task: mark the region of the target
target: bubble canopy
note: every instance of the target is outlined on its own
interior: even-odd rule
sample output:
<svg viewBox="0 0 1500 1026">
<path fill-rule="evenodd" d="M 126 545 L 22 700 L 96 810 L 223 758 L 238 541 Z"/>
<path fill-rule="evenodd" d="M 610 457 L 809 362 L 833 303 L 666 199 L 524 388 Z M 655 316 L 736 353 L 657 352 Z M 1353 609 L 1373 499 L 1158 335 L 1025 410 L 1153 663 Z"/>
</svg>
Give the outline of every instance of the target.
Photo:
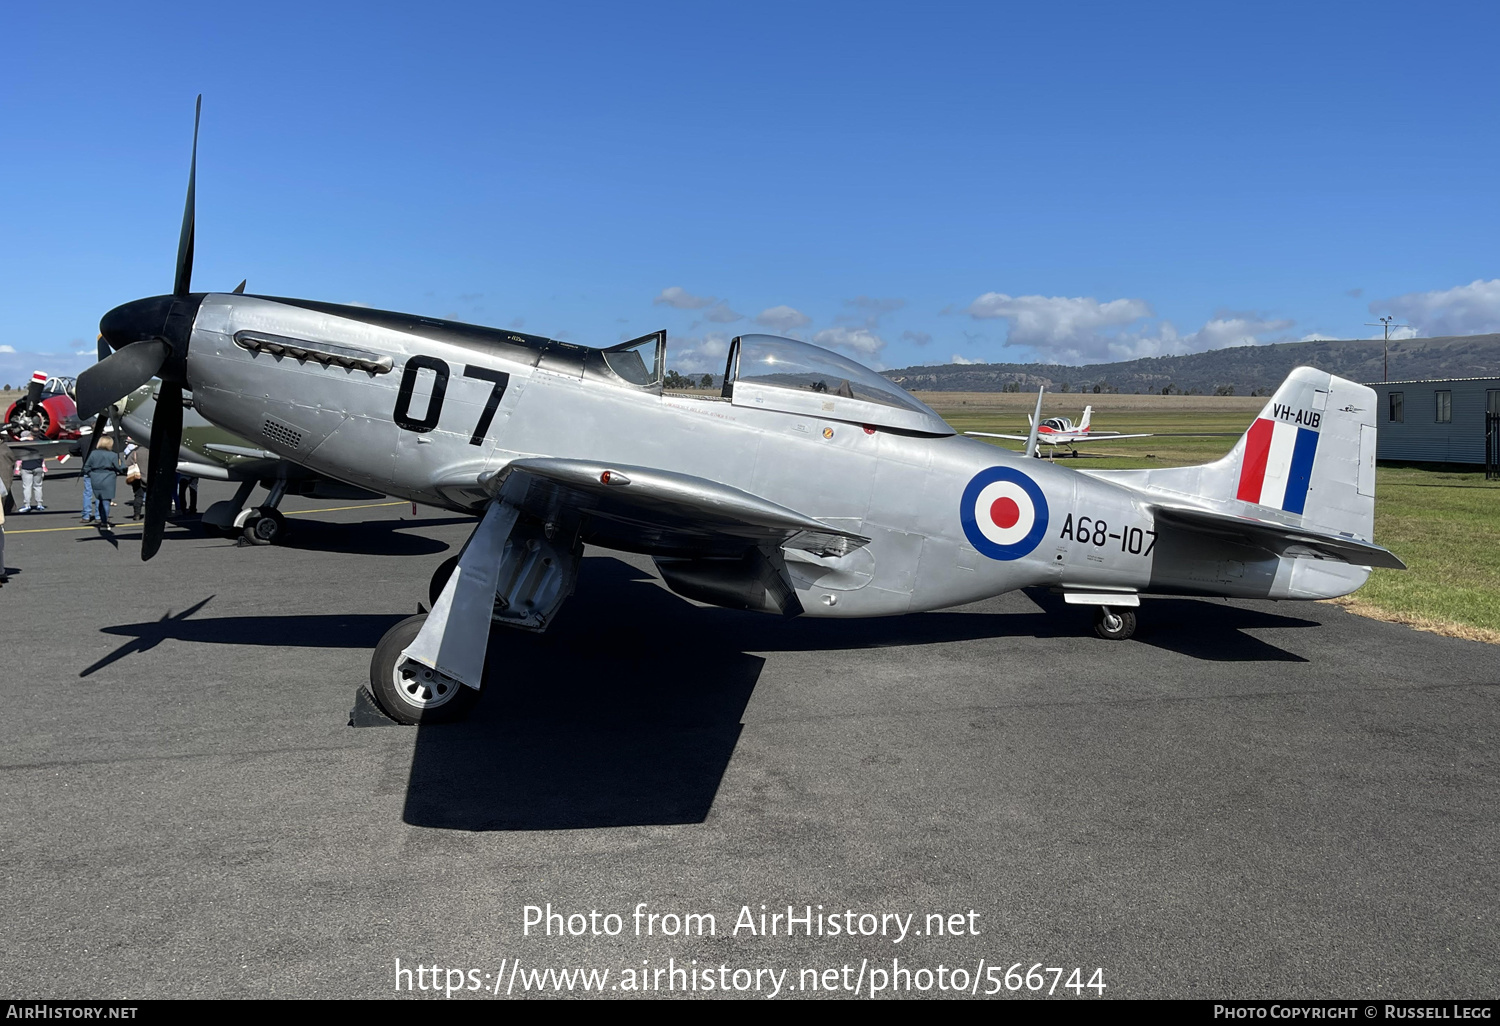
<svg viewBox="0 0 1500 1026">
<path fill-rule="evenodd" d="M 788 338 L 759 334 L 739 336 L 732 341 L 725 376 L 725 392 L 736 406 L 752 407 L 947 436 L 956 433 L 932 410 L 900 387 L 868 368 L 824 348 Z"/>
</svg>

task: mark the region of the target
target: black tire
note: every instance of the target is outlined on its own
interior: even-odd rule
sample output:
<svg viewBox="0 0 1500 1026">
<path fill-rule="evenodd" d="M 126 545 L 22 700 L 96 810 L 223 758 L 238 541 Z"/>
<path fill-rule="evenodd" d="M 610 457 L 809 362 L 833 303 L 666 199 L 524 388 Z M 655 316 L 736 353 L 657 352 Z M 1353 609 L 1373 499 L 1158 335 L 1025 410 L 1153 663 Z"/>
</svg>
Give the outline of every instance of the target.
<svg viewBox="0 0 1500 1026">
<path fill-rule="evenodd" d="M 370 689 L 384 712 L 398 722 L 415 725 L 457 721 L 467 716 L 479 700 L 480 692 L 473 688 L 440 678 L 422 679 L 422 671 L 400 670 L 401 654 L 416 638 L 427 618 L 427 614 L 419 614 L 407 618 L 394 626 L 383 636 L 372 656 L 370 671 Z"/>
<path fill-rule="evenodd" d="M 1101 606 L 1096 609 L 1094 630 L 1097 636 L 1106 640 L 1120 641 L 1128 639 L 1134 634 L 1137 623 L 1136 612 L 1131 609 L 1117 609 Z"/>
<path fill-rule="evenodd" d="M 459 562 L 459 556 L 452 556 L 443 562 L 435 571 L 429 583 L 429 608 L 435 606 L 442 591 Z"/>
<path fill-rule="evenodd" d="M 284 516 L 274 509 L 258 510 L 246 523 L 243 532 L 245 538 L 253 545 L 268 545 L 284 539 L 286 531 L 286 522 Z"/>
</svg>

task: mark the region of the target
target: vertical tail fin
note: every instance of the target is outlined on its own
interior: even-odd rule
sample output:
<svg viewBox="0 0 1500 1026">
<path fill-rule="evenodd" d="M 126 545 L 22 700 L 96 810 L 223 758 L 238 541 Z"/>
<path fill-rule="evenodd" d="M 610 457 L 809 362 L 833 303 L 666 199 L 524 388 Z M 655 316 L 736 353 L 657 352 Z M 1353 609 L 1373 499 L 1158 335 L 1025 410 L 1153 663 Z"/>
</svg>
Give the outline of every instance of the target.
<svg viewBox="0 0 1500 1026">
<path fill-rule="evenodd" d="M 1095 475 L 1179 500 L 1189 498 L 1199 505 L 1241 515 L 1276 521 L 1370 541 L 1373 535 L 1376 439 L 1374 390 L 1310 367 L 1298 367 L 1287 377 L 1228 455 L 1212 464 L 1144 471 L 1099 471 Z"/>
<path fill-rule="evenodd" d="M 1305 366 L 1292 372 L 1226 459 L 1234 484 L 1233 498 L 1243 503 L 1300 517 L 1305 526 L 1370 539 L 1373 527 L 1375 446 L 1375 393 L 1370 388 Z"/>
<path fill-rule="evenodd" d="M 1078 427 L 1080 431 L 1087 432 L 1091 421 L 1092 405 L 1087 405 L 1083 412 L 1082 418 Z"/>
</svg>

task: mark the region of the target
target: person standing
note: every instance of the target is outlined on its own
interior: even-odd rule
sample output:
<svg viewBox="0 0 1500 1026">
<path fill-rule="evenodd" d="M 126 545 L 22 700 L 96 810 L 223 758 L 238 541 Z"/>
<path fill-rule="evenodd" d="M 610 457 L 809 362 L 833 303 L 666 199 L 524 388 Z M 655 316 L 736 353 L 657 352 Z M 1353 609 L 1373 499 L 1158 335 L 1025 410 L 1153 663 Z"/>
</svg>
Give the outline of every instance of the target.
<svg viewBox="0 0 1500 1026">
<path fill-rule="evenodd" d="M 3 434 L 0 434 L 0 482 L 4 487 L 3 495 L 0 495 L 0 586 L 8 582 L 8 575 L 5 562 L 5 536 L 4 527 L 6 507 L 11 505 L 10 485 L 12 480 L 12 472 L 13 457 Z"/>
<path fill-rule="evenodd" d="M 82 496 L 80 518 L 83 523 L 92 523 L 95 519 L 94 501 L 91 481 L 87 473 L 80 469 L 80 475 L 82 479 Z M 69 452 L 69 456 L 76 456 L 83 457 L 83 445 Z"/>
<path fill-rule="evenodd" d="M 113 452 L 114 441 L 111 437 L 101 438 L 95 449 L 85 462 L 83 469 L 90 479 L 98 509 L 98 529 L 106 534 L 111 531 L 109 520 L 109 505 L 115 497 L 117 475 L 125 470 L 119 455 Z"/>
<path fill-rule="evenodd" d="M 0 499 L 0 587 L 9 582 L 5 561 L 5 532 L 4 528 L 5 518 L 4 508 L 6 503 Z M 4 443 L 0 441 L 0 449 L 4 449 Z M 8 489 L 5 498 L 9 498 Z"/>
<path fill-rule="evenodd" d="M 198 483 L 197 477 L 178 473 L 176 481 L 177 485 L 177 499 L 176 512 L 180 515 L 197 513 Z"/>
<path fill-rule="evenodd" d="M 0 430 L 0 484 L 3 484 L 4 491 L 0 498 L 0 505 L 9 510 L 14 510 L 15 506 L 11 491 L 14 475 L 14 471 L 17 460 L 9 446 L 7 436 Z"/>
<path fill-rule="evenodd" d="M 143 513 L 145 484 L 144 476 L 137 462 L 132 458 L 127 460 L 125 481 L 132 488 L 132 495 L 129 503 L 132 511 L 130 520 L 142 520 Z"/>
<path fill-rule="evenodd" d="M 22 503 L 19 512 L 44 511 L 42 485 L 45 473 L 45 461 L 39 450 L 23 447 L 17 465 L 22 481 Z M 33 433 L 25 430 L 20 437 L 22 443 L 35 440 Z"/>
</svg>

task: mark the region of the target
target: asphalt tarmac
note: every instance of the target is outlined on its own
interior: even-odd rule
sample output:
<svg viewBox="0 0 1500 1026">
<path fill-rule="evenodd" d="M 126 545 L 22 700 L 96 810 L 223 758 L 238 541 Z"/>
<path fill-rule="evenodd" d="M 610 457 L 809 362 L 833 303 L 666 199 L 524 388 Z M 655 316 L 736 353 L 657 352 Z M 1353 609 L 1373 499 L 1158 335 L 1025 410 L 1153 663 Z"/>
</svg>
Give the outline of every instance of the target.
<svg viewBox="0 0 1500 1026">
<path fill-rule="evenodd" d="M 576 593 L 546 636 L 496 635 L 484 699 L 472 721 L 451 727 L 348 727 L 350 711 L 381 633 L 417 608 L 432 570 L 463 543 L 472 521 L 407 504 L 286 503 L 295 532 L 284 547 L 241 547 L 188 525 L 169 528 L 159 557 L 141 564 L 137 529 L 124 523 L 112 542 L 76 522 L 78 479 L 56 475 L 46 484 L 49 512 L 6 521 L 11 584 L 0 590 L 4 715 L 0 720 L 0 992 L 12 998 L 415 997 L 521 997 L 545 969 L 606 971 L 605 994 L 719 993 L 787 997 L 867 995 L 885 972 L 883 996 L 959 996 L 1016 986 L 1034 964 L 1056 999 L 1138 998 L 1494 998 L 1497 992 L 1500 823 L 1500 651 L 1356 617 L 1326 604 L 1158 600 L 1145 603 L 1136 641 L 1095 640 L 1088 616 L 1045 595 L 1015 594 L 955 610 L 879 621 L 787 621 L 696 606 L 666 592 L 641 558 L 591 550 Z M 202 506 L 228 491 L 205 483 Z"/>
</svg>

